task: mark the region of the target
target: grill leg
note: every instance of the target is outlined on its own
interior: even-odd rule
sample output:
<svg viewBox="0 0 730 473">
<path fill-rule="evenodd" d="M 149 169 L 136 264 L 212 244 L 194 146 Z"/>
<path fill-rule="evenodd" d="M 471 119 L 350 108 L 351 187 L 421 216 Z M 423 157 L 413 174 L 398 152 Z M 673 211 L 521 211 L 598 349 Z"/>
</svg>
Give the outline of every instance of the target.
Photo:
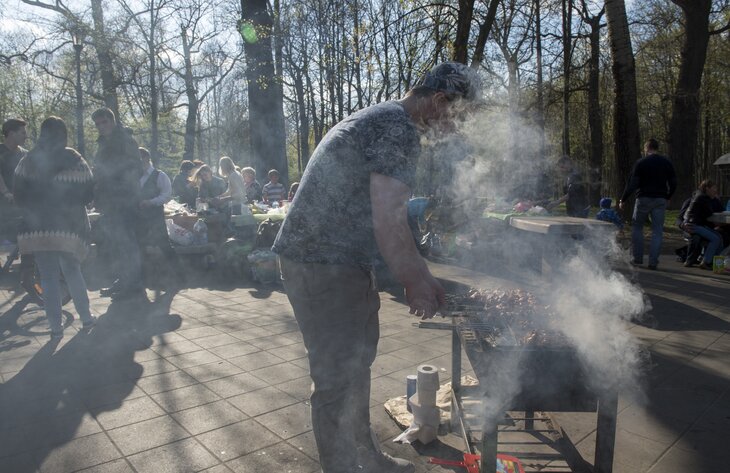
<svg viewBox="0 0 730 473">
<path fill-rule="evenodd" d="M 453 393 L 452 397 L 451 414 L 451 430 L 454 431 L 457 427 L 458 423 L 458 419 L 457 417 L 461 415 L 456 404 L 457 396 L 460 396 L 461 387 L 460 383 L 461 373 L 461 343 L 455 326 L 452 332 L 452 389 Z M 468 438 L 464 440 L 468 442 Z"/>
<path fill-rule="evenodd" d="M 612 473 L 615 440 L 618 394 L 616 390 L 611 390 L 599 398 L 597 420 L 596 444 L 594 465 L 595 473 Z"/>
<path fill-rule="evenodd" d="M 482 434 L 481 465 L 481 473 L 496 473 L 498 442 L 498 438 L 497 423 L 489 424 L 485 423 Z"/>
<path fill-rule="evenodd" d="M 533 430 L 534 428 L 534 422 L 535 412 L 533 411 L 525 411 L 525 430 Z"/>
</svg>

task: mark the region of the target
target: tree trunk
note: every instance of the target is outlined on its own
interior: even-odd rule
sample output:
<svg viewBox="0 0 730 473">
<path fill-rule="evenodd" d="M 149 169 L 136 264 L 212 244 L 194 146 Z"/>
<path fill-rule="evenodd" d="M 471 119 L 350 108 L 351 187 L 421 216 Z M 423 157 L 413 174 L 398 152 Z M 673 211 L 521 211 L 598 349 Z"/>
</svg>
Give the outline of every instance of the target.
<svg viewBox="0 0 730 473">
<path fill-rule="evenodd" d="M 105 26 L 104 22 L 102 0 L 92 0 L 91 2 L 94 27 L 93 37 L 101 74 L 104 102 L 106 106 L 114 112 L 115 116 L 119 119 L 119 109 L 117 93 L 116 91 L 117 83 L 114 71 L 110 44 L 105 33 Z"/>
<path fill-rule="evenodd" d="M 600 101 L 600 24 L 603 12 L 589 19 L 590 33 L 590 49 L 588 95 L 588 119 L 590 131 L 590 168 L 589 175 L 591 187 L 590 195 L 591 205 L 597 205 L 601 196 L 602 187 L 603 149 L 603 124 Z"/>
<path fill-rule="evenodd" d="M 272 48 L 272 19 L 267 10 L 267 0 L 241 0 L 242 18 L 239 28 L 243 33 L 247 67 L 246 72 L 248 87 L 249 109 L 249 124 L 250 128 L 252 161 L 258 173 L 265 176 L 269 169 L 274 168 L 281 172 L 281 183 L 288 183 L 288 165 L 286 153 L 285 132 L 283 109 L 283 98 L 281 93 L 280 78 L 275 75 Z"/>
<path fill-rule="evenodd" d="M 572 43 L 572 20 L 573 0 L 562 0 L 562 10 L 563 32 L 562 38 L 563 48 L 563 93 L 562 97 L 563 107 L 563 120 L 562 149 L 563 155 L 570 156 L 570 89 L 571 69 L 572 55 L 571 51 Z"/>
<path fill-rule="evenodd" d="M 157 77 L 157 69 L 155 43 L 156 31 L 156 19 L 155 21 L 156 10 L 154 6 L 154 0 L 150 4 L 150 29 L 148 41 L 149 70 L 150 100 L 150 120 L 151 134 L 149 143 L 151 159 L 155 167 L 159 167 L 160 160 L 159 151 L 159 92 L 156 81 Z"/>
<path fill-rule="evenodd" d="M 612 58 L 612 72 L 614 80 L 614 139 L 615 181 L 611 183 L 612 194 L 620 197 L 634 163 L 641 157 L 635 69 L 635 65 L 624 0 L 606 0 L 605 5 L 609 31 L 609 39 Z"/>
<path fill-rule="evenodd" d="M 544 105 L 543 82 L 543 63 L 542 58 L 541 23 L 541 0 L 535 0 L 535 37 L 537 80 L 536 86 L 537 88 L 536 94 L 537 98 L 536 111 L 536 121 L 539 132 L 539 154 L 538 159 L 541 163 L 547 160 L 545 144 L 545 128 Z M 492 0 L 492 3 L 496 3 L 498 0 Z"/>
<path fill-rule="evenodd" d="M 195 142 L 197 127 L 197 118 L 199 105 L 192 69 L 191 50 L 187 30 L 183 27 L 181 32 L 184 60 L 184 77 L 186 93 L 188 104 L 184 140 L 184 148 L 183 159 L 192 161 L 194 157 Z"/>
<path fill-rule="evenodd" d="M 700 104 L 699 95 L 709 39 L 709 16 L 712 0 L 671 0 L 683 10 L 685 25 L 685 32 L 681 55 L 681 61 L 676 88 L 673 99 L 673 105 L 668 137 L 669 153 L 679 176 L 677 194 L 680 199 L 690 195 L 697 184 L 696 159 L 700 114 Z"/>
<path fill-rule="evenodd" d="M 452 57 L 454 61 L 465 64 L 467 63 L 468 45 L 474 5 L 474 0 L 459 0 L 458 16 L 457 21 L 457 29 L 453 47 L 453 53 Z"/>
</svg>

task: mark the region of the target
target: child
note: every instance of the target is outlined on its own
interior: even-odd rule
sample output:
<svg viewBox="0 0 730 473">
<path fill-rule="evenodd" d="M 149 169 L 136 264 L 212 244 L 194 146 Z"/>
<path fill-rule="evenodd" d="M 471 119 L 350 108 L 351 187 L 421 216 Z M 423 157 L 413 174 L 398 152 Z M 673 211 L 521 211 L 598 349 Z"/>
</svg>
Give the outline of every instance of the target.
<svg viewBox="0 0 730 473">
<path fill-rule="evenodd" d="M 603 221 L 614 223 L 620 230 L 623 230 L 624 224 L 621 218 L 614 209 L 611 208 L 612 204 L 612 199 L 608 198 L 602 198 L 599 203 L 601 210 L 596 214 L 596 219 Z"/>
<path fill-rule="evenodd" d="M 278 170 L 273 169 L 268 172 L 269 182 L 264 185 L 262 192 L 262 198 L 265 203 L 270 204 L 275 201 L 279 202 L 285 200 L 286 196 L 286 190 L 283 184 L 278 181 L 280 176 Z"/>
</svg>

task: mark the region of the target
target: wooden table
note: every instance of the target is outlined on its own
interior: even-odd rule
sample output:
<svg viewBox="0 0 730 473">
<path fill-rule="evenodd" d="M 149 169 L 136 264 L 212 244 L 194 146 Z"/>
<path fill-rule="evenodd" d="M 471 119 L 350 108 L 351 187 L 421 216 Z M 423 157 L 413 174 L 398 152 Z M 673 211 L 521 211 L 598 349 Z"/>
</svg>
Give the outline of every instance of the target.
<svg viewBox="0 0 730 473">
<path fill-rule="evenodd" d="M 727 211 L 719 213 L 714 213 L 710 218 L 709 216 L 708 220 L 715 223 L 724 224 L 730 224 L 730 211 Z"/>
</svg>

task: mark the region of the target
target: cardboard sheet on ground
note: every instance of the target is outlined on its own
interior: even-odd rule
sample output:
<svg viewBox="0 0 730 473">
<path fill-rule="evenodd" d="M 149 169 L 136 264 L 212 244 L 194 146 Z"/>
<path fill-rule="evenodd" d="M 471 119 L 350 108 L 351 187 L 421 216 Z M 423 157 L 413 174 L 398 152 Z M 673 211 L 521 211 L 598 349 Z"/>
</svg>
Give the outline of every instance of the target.
<svg viewBox="0 0 730 473">
<path fill-rule="evenodd" d="M 407 409 L 407 403 L 406 396 L 404 395 L 387 400 L 384 405 L 385 409 L 388 414 L 396 423 L 401 429 L 408 429 L 413 422 L 413 415 Z M 451 394 L 451 382 L 440 385 L 436 395 L 436 404 L 439 408 L 440 418 L 439 433 L 446 433 L 446 428 L 450 420 Z M 462 386 L 473 386 L 478 384 L 478 381 L 473 377 L 466 375 L 461 378 L 461 382 Z"/>
</svg>

